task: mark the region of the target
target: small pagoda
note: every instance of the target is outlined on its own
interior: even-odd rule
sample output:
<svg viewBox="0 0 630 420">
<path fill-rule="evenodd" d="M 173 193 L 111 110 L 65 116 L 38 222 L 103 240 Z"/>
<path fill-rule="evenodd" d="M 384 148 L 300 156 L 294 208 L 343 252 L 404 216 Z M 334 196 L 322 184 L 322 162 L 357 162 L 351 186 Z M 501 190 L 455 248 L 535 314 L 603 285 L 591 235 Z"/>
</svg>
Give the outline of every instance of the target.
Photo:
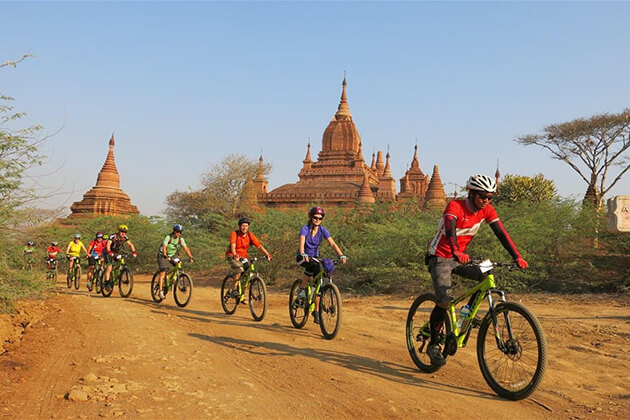
<svg viewBox="0 0 630 420">
<path fill-rule="evenodd" d="M 68 218 L 123 215 L 140 214 L 136 206 L 132 205 L 129 197 L 120 187 L 120 177 L 117 170 L 114 158 L 114 137 L 113 133 L 109 143 L 109 151 L 104 164 L 98 175 L 96 185 L 84 195 L 82 200 L 74 203 L 70 206 L 71 214 Z"/>
</svg>

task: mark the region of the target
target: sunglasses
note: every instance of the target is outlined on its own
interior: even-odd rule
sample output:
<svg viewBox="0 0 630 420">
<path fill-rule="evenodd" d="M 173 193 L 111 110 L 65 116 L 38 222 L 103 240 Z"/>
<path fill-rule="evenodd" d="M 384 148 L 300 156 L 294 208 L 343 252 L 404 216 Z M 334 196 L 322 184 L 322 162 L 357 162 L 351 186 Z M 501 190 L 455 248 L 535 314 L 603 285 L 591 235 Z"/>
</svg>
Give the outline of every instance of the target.
<svg viewBox="0 0 630 420">
<path fill-rule="evenodd" d="M 477 196 L 482 200 L 486 200 L 490 201 L 494 198 L 492 197 L 494 196 L 485 194 L 477 193 Z"/>
<path fill-rule="evenodd" d="M 319 220 L 319 221 L 323 220 L 323 217 L 313 217 L 313 220 Z"/>
</svg>

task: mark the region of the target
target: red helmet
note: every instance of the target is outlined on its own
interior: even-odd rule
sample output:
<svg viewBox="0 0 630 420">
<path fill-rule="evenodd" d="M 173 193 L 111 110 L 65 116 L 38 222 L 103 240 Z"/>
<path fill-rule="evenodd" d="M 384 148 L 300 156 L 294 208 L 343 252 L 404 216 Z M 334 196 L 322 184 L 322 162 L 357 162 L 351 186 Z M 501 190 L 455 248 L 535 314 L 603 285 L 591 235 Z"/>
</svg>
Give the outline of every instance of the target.
<svg viewBox="0 0 630 420">
<path fill-rule="evenodd" d="M 323 208 L 318 206 L 310 209 L 308 213 L 309 217 L 310 218 L 311 218 L 315 215 L 320 215 L 323 217 L 325 217 L 325 212 Z"/>
</svg>

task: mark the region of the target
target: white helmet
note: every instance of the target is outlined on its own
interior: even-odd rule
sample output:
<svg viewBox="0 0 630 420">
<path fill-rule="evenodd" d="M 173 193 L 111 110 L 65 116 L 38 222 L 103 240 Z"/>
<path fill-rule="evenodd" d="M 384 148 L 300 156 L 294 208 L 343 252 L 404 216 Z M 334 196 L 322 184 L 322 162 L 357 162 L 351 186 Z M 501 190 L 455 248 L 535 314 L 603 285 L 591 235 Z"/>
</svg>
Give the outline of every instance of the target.
<svg viewBox="0 0 630 420">
<path fill-rule="evenodd" d="M 467 189 L 472 190 L 483 191 L 493 193 L 496 191 L 496 183 L 494 179 L 486 175 L 480 174 L 470 176 L 466 184 Z"/>
</svg>

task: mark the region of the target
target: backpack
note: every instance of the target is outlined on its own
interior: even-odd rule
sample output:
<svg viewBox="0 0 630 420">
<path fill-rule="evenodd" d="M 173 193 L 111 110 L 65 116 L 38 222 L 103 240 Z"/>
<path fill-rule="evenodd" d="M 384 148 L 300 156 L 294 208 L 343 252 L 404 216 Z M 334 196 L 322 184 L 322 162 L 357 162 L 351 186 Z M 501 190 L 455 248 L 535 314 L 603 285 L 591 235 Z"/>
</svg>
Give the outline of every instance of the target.
<svg viewBox="0 0 630 420">
<path fill-rule="evenodd" d="M 173 239 L 172 234 L 169 233 L 168 236 L 169 236 L 169 240 L 167 245 L 172 243 Z M 182 236 L 181 238 L 181 235 L 178 239 L 178 241 L 177 245 L 181 245 Z"/>
</svg>

